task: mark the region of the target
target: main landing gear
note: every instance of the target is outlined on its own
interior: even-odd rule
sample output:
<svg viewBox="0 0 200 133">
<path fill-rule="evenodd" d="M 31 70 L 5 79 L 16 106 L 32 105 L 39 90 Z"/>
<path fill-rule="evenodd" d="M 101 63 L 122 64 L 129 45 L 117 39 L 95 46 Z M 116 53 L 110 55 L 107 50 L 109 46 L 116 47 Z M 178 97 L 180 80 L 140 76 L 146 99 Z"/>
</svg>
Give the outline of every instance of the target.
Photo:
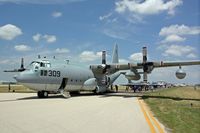
<svg viewBox="0 0 200 133">
<path fill-rule="evenodd" d="M 38 91 L 37 94 L 39 98 L 47 98 L 49 93 L 46 91 Z"/>
</svg>

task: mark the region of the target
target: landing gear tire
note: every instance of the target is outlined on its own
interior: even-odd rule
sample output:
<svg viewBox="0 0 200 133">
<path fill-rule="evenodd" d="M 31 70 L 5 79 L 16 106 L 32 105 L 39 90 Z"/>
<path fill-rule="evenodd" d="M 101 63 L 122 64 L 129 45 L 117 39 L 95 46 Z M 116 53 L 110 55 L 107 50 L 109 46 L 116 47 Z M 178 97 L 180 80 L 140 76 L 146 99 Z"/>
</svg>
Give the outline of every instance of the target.
<svg viewBox="0 0 200 133">
<path fill-rule="evenodd" d="M 42 98 L 43 96 L 42 95 L 42 91 L 38 91 L 37 94 L 38 98 Z"/>
<path fill-rule="evenodd" d="M 45 99 L 46 98 L 48 97 L 48 92 L 47 91 L 43 91 L 43 95 Z"/>
<path fill-rule="evenodd" d="M 38 91 L 37 94 L 39 98 L 47 98 L 48 96 L 48 92 L 46 91 Z"/>
</svg>

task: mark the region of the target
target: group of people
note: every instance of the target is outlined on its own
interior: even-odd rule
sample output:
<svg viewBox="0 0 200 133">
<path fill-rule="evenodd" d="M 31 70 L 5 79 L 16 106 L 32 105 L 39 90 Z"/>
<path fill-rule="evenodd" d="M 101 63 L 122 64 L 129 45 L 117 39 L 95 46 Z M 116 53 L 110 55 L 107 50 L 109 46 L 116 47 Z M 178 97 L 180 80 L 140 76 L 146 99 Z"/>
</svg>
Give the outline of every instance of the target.
<svg viewBox="0 0 200 133">
<path fill-rule="evenodd" d="M 115 91 L 118 92 L 118 85 L 114 85 L 115 86 Z M 111 86 L 111 90 L 114 90 L 113 87 L 113 86 L 112 84 Z"/>
</svg>

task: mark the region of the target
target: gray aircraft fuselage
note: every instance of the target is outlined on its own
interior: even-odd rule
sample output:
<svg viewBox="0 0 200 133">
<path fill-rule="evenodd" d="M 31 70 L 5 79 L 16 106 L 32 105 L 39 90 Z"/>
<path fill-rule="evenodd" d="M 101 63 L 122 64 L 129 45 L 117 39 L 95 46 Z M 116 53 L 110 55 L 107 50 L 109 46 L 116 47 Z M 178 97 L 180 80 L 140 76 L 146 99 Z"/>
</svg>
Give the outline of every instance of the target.
<svg viewBox="0 0 200 133">
<path fill-rule="evenodd" d="M 21 84 L 28 87 L 29 88 L 38 91 L 46 91 L 57 92 L 61 86 L 64 78 L 66 83 L 66 84 L 63 89 L 70 92 L 71 91 L 91 90 L 91 91 L 95 89 L 95 87 L 84 87 L 84 82 L 88 80 L 89 79 L 94 78 L 94 74 L 93 73 L 90 69 L 86 67 L 82 67 L 75 65 L 70 64 L 66 62 L 60 63 L 56 63 L 55 61 L 51 60 L 36 60 L 31 63 L 28 67 L 28 69 L 15 76 L 15 79 Z"/>
</svg>

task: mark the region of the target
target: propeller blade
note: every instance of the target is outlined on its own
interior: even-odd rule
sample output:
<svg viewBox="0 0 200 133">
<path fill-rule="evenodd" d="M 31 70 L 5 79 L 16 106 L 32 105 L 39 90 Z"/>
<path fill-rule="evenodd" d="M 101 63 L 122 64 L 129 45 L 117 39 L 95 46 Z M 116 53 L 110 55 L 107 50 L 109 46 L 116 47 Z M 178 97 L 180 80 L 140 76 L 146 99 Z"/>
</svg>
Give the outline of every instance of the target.
<svg viewBox="0 0 200 133">
<path fill-rule="evenodd" d="M 147 79 L 148 81 L 147 77 L 148 79 L 147 72 L 144 72 L 143 75 L 143 79 L 144 83 L 147 83 Z"/>
<path fill-rule="evenodd" d="M 19 68 L 24 69 L 24 58 L 21 58 L 21 67 Z"/>
<path fill-rule="evenodd" d="M 147 83 L 147 77 L 148 79 L 147 74 L 148 67 L 147 56 L 147 47 L 143 47 L 142 49 L 143 59 L 143 79 L 144 83 Z"/>
<path fill-rule="evenodd" d="M 19 72 L 18 69 L 13 69 L 15 70 L 5 70 L 2 72 Z"/>
<path fill-rule="evenodd" d="M 106 64 L 106 51 L 102 51 L 102 64 Z"/>
<path fill-rule="evenodd" d="M 143 47 L 142 51 L 143 57 L 143 63 L 146 63 L 147 61 L 147 47 Z"/>
</svg>

